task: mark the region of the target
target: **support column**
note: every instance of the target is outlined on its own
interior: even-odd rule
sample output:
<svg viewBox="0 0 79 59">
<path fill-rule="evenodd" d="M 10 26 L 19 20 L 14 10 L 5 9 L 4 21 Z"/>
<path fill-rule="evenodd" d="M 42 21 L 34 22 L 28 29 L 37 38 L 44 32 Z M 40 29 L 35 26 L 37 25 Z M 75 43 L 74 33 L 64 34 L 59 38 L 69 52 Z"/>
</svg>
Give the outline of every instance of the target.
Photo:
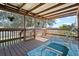
<svg viewBox="0 0 79 59">
<path fill-rule="evenodd" d="M 41 37 L 45 37 L 45 33 L 46 21 L 47 20 L 43 19 L 43 27 L 42 32 L 43 30 L 42 35 Z"/>
<path fill-rule="evenodd" d="M 78 50 L 79 48 L 79 8 L 78 6 L 77 15 L 77 23 L 78 33 L 77 31 L 78 35 L 77 37 L 78 37 L 77 41 L 78 39 Z"/>
<path fill-rule="evenodd" d="M 24 40 L 26 40 L 26 33 L 25 22 L 26 24 L 25 19 L 25 14 L 24 16 Z"/>
<path fill-rule="evenodd" d="M 79 40 L 79 8 L 78 6 L 77 15 L 77 20 L 78 32 L 78 42 Z"/>
<path fill-rule="evenodd" d="M 46 37 L 46 24 L 45 26 L 44 31 L 44 37 Z M 45 21 L 45 25 L 46 23 L 47 21 L 46 19 Z"/>
<path fill-rule="evenodd" d="M 36 17 L 34 20 L 35 25 L 34 23 L 34 39 L 36 39 Z"/>
</svg>

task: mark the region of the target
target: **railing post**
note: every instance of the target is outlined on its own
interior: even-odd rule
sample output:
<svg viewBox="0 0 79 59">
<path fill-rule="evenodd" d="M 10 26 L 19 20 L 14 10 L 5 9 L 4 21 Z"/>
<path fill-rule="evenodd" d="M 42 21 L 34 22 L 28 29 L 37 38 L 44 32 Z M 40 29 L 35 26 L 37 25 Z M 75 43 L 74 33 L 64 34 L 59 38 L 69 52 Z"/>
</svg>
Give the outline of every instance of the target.
<svg viewBox="0 0 79 59">
<path fill-rule="evenodd" d="M 21 42 L 21 37 L 22 31 L 20 33 L 20 40 Z"/>
</svg>

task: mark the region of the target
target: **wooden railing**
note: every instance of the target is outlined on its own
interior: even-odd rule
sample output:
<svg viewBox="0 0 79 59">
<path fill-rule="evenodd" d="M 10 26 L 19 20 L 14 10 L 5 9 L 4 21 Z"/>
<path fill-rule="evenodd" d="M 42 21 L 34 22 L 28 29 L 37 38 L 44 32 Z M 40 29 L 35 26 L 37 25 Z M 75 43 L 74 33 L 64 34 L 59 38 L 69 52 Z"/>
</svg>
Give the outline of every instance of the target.
<svg viewBox="0 0 79 59">
<path fill-rule="evenodd" d="M 35 39 L 35 29 L 31 28 L 33 29 L 26 29 L 26 40 L 33 39 Z"/>
<path fill-rule="evenodd" d="M 17 43 L 23 39 L 24 38 L 23 34 L 22 36 L 20 32 L 24 31 L 24 29 L 18 28 L 19 29 L 7 28 L 1 28 L 0 31 L 0 47 L 5 47 L 5 46 Z"/>
<path fill-rule="evenodd" d="M 32 39 L 36 39 L 34 38 L 39 36 L 43 37 L 46 36 L 47 38 L 47 35 L 53 35 L 51 36 L 55 35 L 62 36 L 66 36 L 65 33 L 66 31 L 70 31 L 69 30 L 61 29 L 48 29 L 50 28 L 44 29 L 46 28 L 40 29 L 32 29 L 34 28 L 30 29 L 24 29 L 20 28 L 14 29 L 16 28 L 12 29 L 14 28 L 3 28 L 1 29 L 0 30 L 0 47 L 3 47 L 11 45 L 17 43 L 21 41 Z M 77 33 L 75 33 L 74 36 L 71 37 L 77 37 Z M 70 36 L 71 36 L 71 35 L 70 34 Z"/>
<path fill-rule="evenodd" d="M 40 29 L 38 28 L 34 31 L 36 31 L 35 35 L 36 33 L 36 37 L 41 36 L 45 36 L 45 32 L 46 34 L 45 30 L 47 29 L 42 28 Z"/>
<path fill-rule="evenodd" d="M 16 28 L 18 29 L 14 28 L 1 28 L 0 31 L 0 47 L 3 47 L 11 45 L 17 43 L 21 41 L 30 39 L 34 38 L 34 29 L 28 29 Z M 25 31 L 25 35 L 24 37 L 24 33 Z M 24 40 L 24 38 L 25 38 L 25 39 Z"/>
<path fill-rule="evenodd" d="M 53 35 L 66 36 L 67 35 L 71 37 L 77 37 L 77 33 L 75 32 L 72 33 L 74 34 L 70 34 L 70 30 L 66 29 L 56 29 L 58 28 L 51 29 L 50 28 L 46 29 L 47 31 L 46 30 L 46 35 L 49 34 L 49 35 Z"/>
<path fill-rule="evenodd" d="M 45 28 L 47 29 L 43 28 L 45 29 L 39 29 L 35 30 L 37 31 L 36 35 L 39 36 L 47 36 L 51 35 L 54 36 L 52 35 L 62 36 L 66 36 L 68 34 L 65 32 L 69 32 L 71 31 L 67 29 L 63 29 L 53 28 Z M 77 39 L 77 33 L 72 34 L 74 35 L 68 35 L 71 37 L 76 37 Z"/>
</svg>

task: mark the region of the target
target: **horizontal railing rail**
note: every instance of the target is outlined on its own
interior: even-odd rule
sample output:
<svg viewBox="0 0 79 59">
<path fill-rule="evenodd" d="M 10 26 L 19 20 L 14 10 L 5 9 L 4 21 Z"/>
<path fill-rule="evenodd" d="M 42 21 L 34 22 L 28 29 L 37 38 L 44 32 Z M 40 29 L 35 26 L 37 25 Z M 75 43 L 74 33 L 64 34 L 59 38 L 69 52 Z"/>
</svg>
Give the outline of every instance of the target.
<svg viewBox="0 0 79 59">
<path fill-rule="evenodd" d="M 20 41 L 25 37 L 21 35 L 20 32 L 25 30 L 21 28 L 16 28 L 18 29 L 14 28 L 1 28 L 0 31 L 0 47 L 3 47 L 9 45 L 14 44 Z"/>
<path fill-rule="evenodd" d="M 39 36 L 44 36 L 51 35 L 64 36 L 65 36 L 71 31 L 69 29 L 65 29 L 53 28 L 45 28 L 41 29 L 36 29 L 37 33 L 36 35 L 42 34 Z M 77 38 L 77 33 L 75 31 L 73 35 L 69 35 L 70 37 L 74 37 Z"/>
<path fill-rule="evenodd" d="M 47 37 L 47 35 L 55 35 L 62 36 L 66 36 L 65 33 L 66 31 L 70 31 L 71 30 L 63 29 L 59 29 L 53 28 L 55 29 L 49 28 L 40 28 L 42 29 L 37 28 L 33 29 L 35 28 L 26 28 L 28 29 L 20 28 L 1 28 L 0 31 L 0 47 L 3 47 L 17 43 L 21 41 L 32 39 L 36 39 L 34 38 L 39 36 L 43 37 Z M 71 37 L 76 37 L 77 39 L 77 33 L 73 33 L 75 34 L 73 35 L 74 36 L 70 35 Z M 24 40 L 24 38 L 25 38 L 25 39 Z"/>
<path fill-rule="evenodd" d="M 35 39 L 35 29 L 31 28 L 33 29 L 28 29 L 27 27 L 26 32 L 26 40 L 33 39 Z"/>
</svg>

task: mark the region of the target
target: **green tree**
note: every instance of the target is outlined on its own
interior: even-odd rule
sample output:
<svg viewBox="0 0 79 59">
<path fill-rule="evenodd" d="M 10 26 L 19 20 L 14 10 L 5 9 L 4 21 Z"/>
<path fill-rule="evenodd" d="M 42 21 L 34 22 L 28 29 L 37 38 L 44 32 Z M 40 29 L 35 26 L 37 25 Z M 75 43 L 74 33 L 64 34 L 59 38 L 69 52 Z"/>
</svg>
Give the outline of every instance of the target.
<svg viewBox="0 0 79 59">
<path fill-rule="evenodd" d="M 55 20 L 49 20 L 47 21 L 48 25 L 52 25 L 55 24 Z"/>
<path fill-rule="evenodd" d="M 63 29 L 69 29 L 69 31 L 65 31 L 64 35 L 65 34 L 67 36 L 73 36 L 77 33 L 78 29 L 76 27 L 74 22 L 73 24 L 69 25 L 64 24 L 58 28 Z"/>
<path fill-rule="evenodd" d="M 58 27 L 61 29 L 71 29 L 71 26 L 69 25 L 64 24 Z"/>
</svg>

